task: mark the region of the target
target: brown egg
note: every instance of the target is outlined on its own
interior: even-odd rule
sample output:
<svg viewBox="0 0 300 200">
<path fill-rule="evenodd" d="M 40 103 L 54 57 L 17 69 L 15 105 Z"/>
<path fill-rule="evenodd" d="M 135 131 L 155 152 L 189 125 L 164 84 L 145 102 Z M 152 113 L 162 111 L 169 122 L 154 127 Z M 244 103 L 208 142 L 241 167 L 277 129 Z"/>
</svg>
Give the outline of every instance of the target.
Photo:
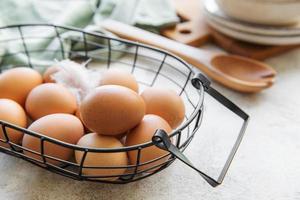
<svg viewBox="0 0 300 200">
<path fill-rule="evenodd" d="M 99 86 L 106 85 L 118 85 L 123 86 L 129 88 L 138 93 L 138 84 L 134 76 L 130 73 L 125 71 L 114 69 L 109 69 L 102 75 Z"/>
<path fill-rule="evenodd" d="M 83 124 L 82 118 L 80 112 L 79 105 L 75 113 L 75 115 L 79 120 L 80 118 L 80 120 Z M 93 131 L 90 131 L 83 123 L 84 127 L 85 133 L 90 133 Z"/>
<path fill-rule="evenodd" d="M 131 146 L 145 143 L 151 141 L 154 134 L 157 129 L 164 129 L 167 133 L 171 133 L 172 130 L 168 123 L 164 119 L 160 117 L 155 115 L 149 114 L 150 115 L 145 115 L 143 119 L 138 126 L 137 126 L 129 132 L 126 138 L 125 146 Z M 167 154 L 167 151 L 162 150 L 155 146 L 151 146 L 142 149 L 140 156 L 140 164 L 153 160 Z M 155 166 L 164 162 L 169 158 L 167 156 L 156 161 L 139 167 L 139 170 L 145 170 Z M 137 161 L 137 150 L 129 151 L 128 153 L 130 164 L 135 165 Z M 158 169 L 156 168 L 150 170 L 150 172 L 153 170 Z"/>
<path fill-rule="evenodd" d="M 59 71 L 60 68 L 59 67 L 54 65 L 55 66 L 52 66 L 46 69 L 46 70 L 43 75 L 43 79 L 45 83 L 55 83 L 55 82 L 51 76 L 55 73 Z"/>
<path fill-rule="evenodd" d="M 80 113 L 80 109 L 77 109 L 75 113 L 76 118 L 77 116 L 82 122 L 81 114 Z"/>
<path fill-rule="evenodd" d="M 98 87 L 89 93 L 84 99 L 81 103 L 80 108 L 81 116 L 84 123 L 90 130 L 99 134 L 108 135 L 117 135 L 123 133 L 136 126 L 140 121 L 143 117 L 145 112 L 145 106 L 142 98 L 134 91 L 122 86 L 112 85 L 108 85 L 104 86 Z"/>
<path fill-rule="evenodd" d="M 26 67 L 20 67 L 11 69 L 8 70 L 3 72 L 0 76 L 0 98 L 5 98 L 14 100 L 22 106 L 24 106 L 26 98 L 30 91 L 35 87 L 43 82 L 42 77 L 38 72 L 30 68 Z"/>
<path fill-rule="evenodd" d="M 177 95 L 173 90 L 156 88 L 148 88 L 143 91 L 141 95 L 146 105 L 146 114 L 154 114 L 160 116 L 166 120 L 173 129 L 174 129 L 180 125 L 184 119 L 185 113 L 185 108 L 184 103 L 180 96 Z"/>
<path fill-rule="evenodd" d="M 127 166 L 128 162 L 127 156 L 126 152 L 108 153 L 98 153 L 88 152 L 85 158 L 84 165 L 86 167 L 118 167 Z M 124 147 L 119 140 L 113 137 L 105 136 L 100 135 L 95 133 L 91 133 L 84 136 L 78 141 L 78 145 L 82 147 L 91 148 L 119 148 Z M 110 169 L 83 168 L 83 175 L 106 176 L 111 176 L 118 175 L 117 177 L 105 178 L 101 178 L 104 179 L 115 180 L 119 178 L 120 175 L 124 174 L 126 168 Z M 81 163 L 81 160 L 83 156 L 83 151 L 75 151 L 75 158 L 77 163 Z"/>
<path fill-rule="evenodd" d="M 54 83 L 47 83 L 38 86 L 31 91 L 27 98 L 25 107 L 27 112 L 31 118 L 35 120 L 39 118 L 50 114 L 59 113 L 63 113 L 74 114 L 77 108 L 77 104 L 75 96 L 66 88 L 64 86 Z"/>
<path fill-rule="evenodd" d="M 76 144 L 81 137 L 82 137 L 84 133 L 83 126 L 79 119 L 73 115 L 67 114 L 53 114 L 42 117 L 31 124 L 28 128 L 30 130 L 52 138 L 68 143 L 72 144 Z M 44 149 L 44 154 L 50 156 L 64 160 L 68 161 L 73 154 L 73 149 L 65 147 L 46 141 L 45 140 Z M 23 138 L 22 145 L 24 147 L 37 152 L 41 152 L 40 145 L 41 140 L 35 137 L 25 134 Z M 34 154 L 28 151 L 24 151 L 24 154 L 38 160 L 42 160 L 42 157 Z M 53 164 L 58 165 L 61 163 L 52 159 L 46 159 L 46 161 Z"/>
<path fill-rule="evenodd" d="M 26 114 L 22 107 L 19 104 L 12 100 L 8 99 L 0 99 L 0 120 L 25 128 L 26 128 L 27 123 L 27 119 Z M 14 129 L 6 127 L 6 132 L 10 141 L 16 144 L 20 144 L 21 141 L 23 136 L 23 133 Z M 0 138 L 4 140 L 6 140 L 5 136 L 2 130 L 2 127 L 0 127 Z M 0 145 L 3 146 L 8 147 L 9 145 L 0 142 Z"/>
</svg>

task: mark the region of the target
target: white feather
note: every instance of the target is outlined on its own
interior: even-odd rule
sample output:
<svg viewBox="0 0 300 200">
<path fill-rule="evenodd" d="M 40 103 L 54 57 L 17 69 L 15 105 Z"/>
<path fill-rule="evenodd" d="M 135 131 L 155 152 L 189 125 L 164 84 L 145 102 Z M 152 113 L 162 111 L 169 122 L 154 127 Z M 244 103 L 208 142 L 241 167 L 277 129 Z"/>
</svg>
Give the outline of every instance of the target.
<svg viewBox="0 0 300 200">
<path fill-rule="evenodd" d="M 98 73 L 92 70 L 87 69 L 85 66 L 90 60 L 82 64 L 77 63 L 68 59 L 57 62 L 57 66 L 62 69 L 59 70 L 51 76 L 56 82 L 57 83 L 64 85 L 66 87 L 76 96 L 78 103 L 80 103 L 90 90 L 96 87 L 99 82 L 100 76 Z"/>
</svg>

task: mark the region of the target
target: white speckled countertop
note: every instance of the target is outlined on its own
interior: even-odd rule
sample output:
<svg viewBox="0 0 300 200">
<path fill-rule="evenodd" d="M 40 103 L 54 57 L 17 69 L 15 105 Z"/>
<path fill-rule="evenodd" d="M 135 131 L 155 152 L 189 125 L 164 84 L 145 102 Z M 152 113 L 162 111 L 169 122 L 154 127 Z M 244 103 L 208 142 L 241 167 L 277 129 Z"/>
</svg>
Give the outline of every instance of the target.
<svg viewBox="0 0 300 200">
<path fill-rule="evenodd" d="M 190 200 L 194 199 L 217 200 L 289 200 L 300 199 L 300 89 L 300 48 L 281 56 L 267 60 L 278 72 L 277 82 L 272 88 L 256 95 L 246 95 L 233 92 L 214 83 L 215 87 L 244 109 L 252 116 L 245 137 L 237 154 L 222 185 L 216 188 L 212 188 L 195 172 L 177 161 L 161 173 L 141 181 L 125 185 L 112 185 L 84 182 L 78 182 L 46 171 L 16 158 L 0 153 L 0 199 L 18 200 L 23 199 L 33 200 L 38 199 L 70 199 L 74 200 L 95 199 L 131 199 L 153 199 L 168 200 L 183 199 Z M 199 155 L 192 151 L 187 151 L 188 156 L 196 160 Z M 197 146 L 197 138 L 195 138 L 190 146 Z"/>
</svg>

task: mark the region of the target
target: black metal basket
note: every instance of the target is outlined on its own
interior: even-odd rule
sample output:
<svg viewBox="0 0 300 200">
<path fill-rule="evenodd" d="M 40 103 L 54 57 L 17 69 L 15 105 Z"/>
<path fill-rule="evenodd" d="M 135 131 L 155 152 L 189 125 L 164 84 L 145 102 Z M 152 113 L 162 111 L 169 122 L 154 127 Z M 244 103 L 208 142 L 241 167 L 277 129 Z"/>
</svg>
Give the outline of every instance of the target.
<svg viewBox="0 0 300 200">
<path fill-rule="evenodd" d="M 153 135 L 152 141 L 147 143 L 129 147 L 110 149 L 85 148 L 53 139 L 6 122 L 0 121 L 5 139 L 0 139 L 1 143 L 5 143 L 7 147 L 0 146 L 2 152 L 18 157 L 48 170 L 74 179 L 110 183 L 126 183 L 139 180 L 152 175 L 166 168 L 177 158 L 200 173 L 203 178 L 212 186 L 217 186 L 222 182 L 231 162 L 244 134 L 249 116 L 234 104 L 211 87 L 207 78 L 199 73 L 195 73 L 188 64 L 179 58 L 165 51 L 149 46 L 124 40 L 106 36 L 96 33 L 86 32 L 75 28 L 46 24 L 27 24 L 10 26 L 0 28 L 0 32 L 13 33 L 0 38 L 0 46 L 4 47 L 16 45 L 21 48 L 7 52 L 0 57 L 2 61 L 0 65 L 1 70 L 14 67 L 25 66 L 41 70 L 48 66 L 55 59 L 59 60 L 67 58 L 85 61 L 89 59 L 109 68 L 116 64 L 123 66 L 133 73 L 147 73 L 146 77 L 136 75 L 139 84 L 143 87 L 162 86 L 164 82 L 169 82 L 173 89 L 184 99 L 186 108 L 188 107 L 184 122 L 169 136 L 162 130 L 157 130 Z M 193 166 L 186 157 L 182 154 L 193 138 L 201 124 L 203 113 L 204 94 L 210 95 L 242 119 L 243 125 L 218 179 L 214 179 Z M 130 165 L 118 167 L 100 166 L 96 167 L 86 166 L 84 161 L 87 154 L 92 153 L 111 153 L 137 151 L 137 162 Z M 44 154 L 44 146 L 46 142 L 83 152 L 83 156 L 80 163 L 62 160 Z M 8 127 L 40 139 L 40 153 L 25 148 L 20 144 L 16 144 L 9 140 L 7 133 Z M 140 156 L 145 148 L 155 145 L 166 151 L 166 155 L 145 163 L 140 163 Z M 125 174 L 116 174 L 112 176 L 94 176 L 82 174 L 84 168 L 107 169 L 126 168 Z M 35 159 L 25 155 L 24 150 L 40 156 L 40 159 Z M 49 159 L 59 161 L 64 164 L 59 166 L 50 163 Z M 144 166 L 150 163 L 156 163 L 148 168 L 140 170 L 138 166 Z M 42 58 L 46 63 L 34 64 L 38 58 Z M 40 45 L 28 45 L 34 41 Z M 69 47 L 65 45 L 67 39 Z M 112 177 L 118 178 L 113 181 Z"/>
</svg>

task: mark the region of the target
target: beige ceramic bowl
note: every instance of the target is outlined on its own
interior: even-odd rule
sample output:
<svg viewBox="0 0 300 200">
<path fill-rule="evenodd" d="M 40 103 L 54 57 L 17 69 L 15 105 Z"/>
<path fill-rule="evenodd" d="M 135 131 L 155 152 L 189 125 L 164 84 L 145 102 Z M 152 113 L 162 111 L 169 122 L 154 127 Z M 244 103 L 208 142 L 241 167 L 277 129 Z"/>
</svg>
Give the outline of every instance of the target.
<svg viewBox="0 0 300 200">
<path fill-rule="evenodd" d="M 229 16 L 243 21 L 260 24 L 269 25 L 288 25 L 293 24 L 298 22 L 300 17 L 300 0 L 216 0 L 216 1 L 220 8 L 222 10 Z"/>
</svg>

